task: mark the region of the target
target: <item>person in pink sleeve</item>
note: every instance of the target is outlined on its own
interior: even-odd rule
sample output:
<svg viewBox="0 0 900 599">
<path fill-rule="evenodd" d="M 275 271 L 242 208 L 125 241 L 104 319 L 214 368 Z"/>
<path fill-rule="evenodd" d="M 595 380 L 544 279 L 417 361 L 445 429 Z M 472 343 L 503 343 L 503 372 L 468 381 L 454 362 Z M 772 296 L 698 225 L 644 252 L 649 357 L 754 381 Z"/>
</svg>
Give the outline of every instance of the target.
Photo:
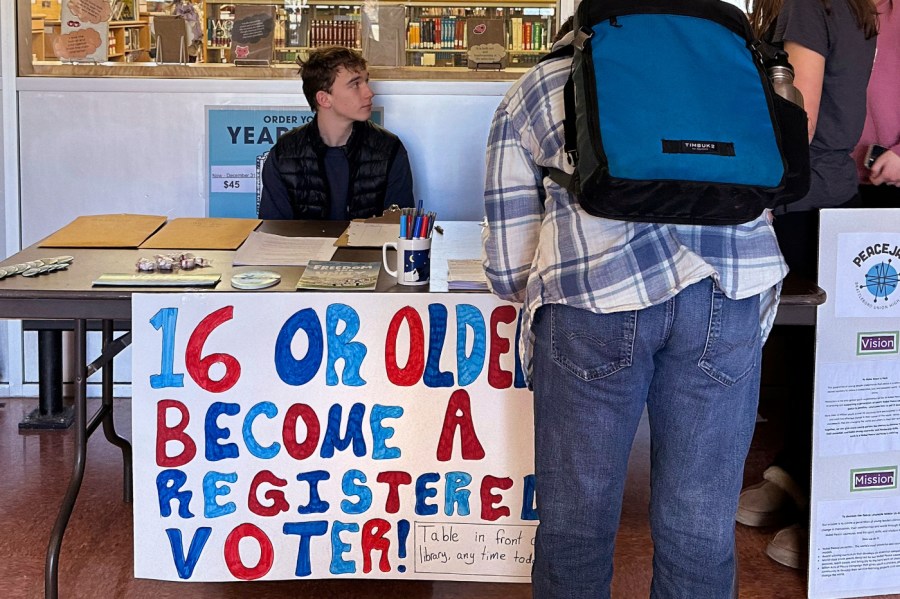
<svg viewBox="0 0 900 599">
<path fill-rule="evenodd" d="M 863 132 L 853 154 L 859 174 L 861 199 L 864 207 L 878 208 L 885 207 L 900 207 L 900 5 L 900 0 L 881 0 L 877 5 L 879 16 L 879 31 L 875 61 L 867 89 L 867 112 Z M 868 169 L 865 165 L 865 159 L 869 148 L 873 143 L 888 148 Z"/>
</svg>

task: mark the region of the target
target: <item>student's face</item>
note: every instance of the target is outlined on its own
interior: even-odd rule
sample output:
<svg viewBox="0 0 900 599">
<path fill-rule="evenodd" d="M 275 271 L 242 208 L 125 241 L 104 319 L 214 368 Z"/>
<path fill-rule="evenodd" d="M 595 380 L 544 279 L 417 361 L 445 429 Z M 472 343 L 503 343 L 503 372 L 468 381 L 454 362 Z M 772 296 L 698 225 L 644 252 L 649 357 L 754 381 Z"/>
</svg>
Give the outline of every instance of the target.
<svg viewBox="0 0 900 599">
<path fill-rule="evenodd" d="M 357 71 L 350 71 L 342 67 L 339 67 L 330 93 L 326 92 L 319 92 L 325 94 L 325 103 L 319 102 L 320 106 L 325 106 L 334 111 L 335 115 L 353 121 L 364 121 L 370 118 L 372 110 L 372 101 L 374 94 L 368 84 L 369 76 L 367 70 Z"/>
</svg>

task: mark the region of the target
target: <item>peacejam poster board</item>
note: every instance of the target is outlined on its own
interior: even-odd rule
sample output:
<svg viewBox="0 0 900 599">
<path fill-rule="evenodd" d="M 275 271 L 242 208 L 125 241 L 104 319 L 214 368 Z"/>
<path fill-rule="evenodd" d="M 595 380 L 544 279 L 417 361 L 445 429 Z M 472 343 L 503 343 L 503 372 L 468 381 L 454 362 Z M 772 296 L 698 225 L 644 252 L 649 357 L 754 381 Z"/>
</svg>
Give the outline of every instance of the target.
<svg viewBox="0 0 900 599">
<path fill-rule="evenodd" d="M 342 577 L 529 582 L 537 517 L 534 499 L 532 403 L 516 359 L 518 308 L 488 295 L 450 294 L 246 293 L 134 294 L 132 311 L 133 343 L 134 549 L 136 577 L 188 581 L 235 581 Z"/>
<path fill-rule="evenodd" d="M 262 168 L 269 151 L 281 135 L 312 120 L 315 113 L 309 109 L 295 109 L 284 107 L 243 107 L 237 108 L 214 106 L 207 106 L 207 152 L 209 173 L 208 186 L 208 217 L 219 217 L 256 218 L 262 186 L 261 181 Z M 371 119 L 376 124 L 383 125 L 383 107 L 373 108 Z"/>
<path fill-rule="evenodd" d="M 819 285 L 827 292 L 827 301 L 817 309 L 817 335 L 809 571 L 809 596 L 813 598 L 856 597 L 900 593 L 900 493 L 896 484 L 900 460 L 900 355 L 897 350 L 900 333 L 900 290 L 898 284 L 900 261 L 900 209 L 860 210 L 842 209 L 821 211 L 819 262 Z"/>
</svg>

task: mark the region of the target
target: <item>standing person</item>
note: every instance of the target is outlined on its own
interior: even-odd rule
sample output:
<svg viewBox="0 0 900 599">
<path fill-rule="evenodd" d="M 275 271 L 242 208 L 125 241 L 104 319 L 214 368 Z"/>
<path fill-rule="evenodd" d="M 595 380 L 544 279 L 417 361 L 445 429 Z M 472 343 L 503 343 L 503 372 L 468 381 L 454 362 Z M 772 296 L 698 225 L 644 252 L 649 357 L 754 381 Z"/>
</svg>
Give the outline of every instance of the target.
<svg viewBox="0 0 900 599">
<path fill-rule="evenodd" d="M 867 109 L 865 123 L 861 137 L 853 154 L 859 175 L 861 199 L 864 207 L 889 207 L 900 208 L 900 9 L 897 5 L 900 0 L 881 0 L 877 5 L 879 25 L 876 56 L 867 90 Z M 864 163 L 867 151 L 873 143 L 888 149 L 868 168 Z"/>
<path fill-rule="evenodd" d="M 767 211 L 753 221 L 734 226 L 665 225 L 611 220 L 588 215 L 573 195 L 544 174 L 549 167 L 572 173 L 564 152 L 564 89 L 573 60 L 566 56 L 538 64 L 512 86 L 495 113 L 489 135 L 486 162 L 484 268 L 494 295 L 523 304 L 521 355 L 534 396 L 536 493 L 539 515 L 532 580 L 535 598 L 570 597 L 609 598 L 612 577 L 614 542 L 619 523 L 629 452 L 643 409 L 648 409 L 652 443 L 650 520 L 654 547 L 652 597 L 724 598 L 733 595 L 736 583 L 733 519 L 756 414 L 761 346 L 774 318 L 779 285 L 786 272 Z"/>
<path fill-rule="evenodd" d="M 820 208 L 859 207 L 857 171 L 850 154 L 859 138 L 865 117 L 866 88 L 874 56 L 877 19 L 871 0 L 756 0 L 750 18 L 757 35 L 783 46 L 795 71 L 794 84 L 802 94 L 809 121 L 811 179 L 809 192 L 804 198 L 776 212 L 774 226 L 782 252 L 791 270 L 806 279 L 816 281 L 819 213 Z M 805 565 L 808 533 L 808 501 L 810 488 L 815 335 L 813 327 L 795 327 L 783 338 L 785 355 L 790 356 L 792 373 L 788 386 L 789 394 L 783 448 L 773 464 L 764 472 L 764 480 L 742 491 L 736 517 L 739 522 L 752 526 L 765 526 L 777 523 L 792 515 L 800 521 L 777 532 L 765 551 L 775 561 L 796 569 Z"/>
<path fill-rule="evenodd" d="M 413 185 L 407 152 L 397 136 L 370 121 L 374 94 L 370 88 L 366 60 L 356 51 L 339 45 L 314 49 L 300 68 L 304 94 L 315 114 L 312 121 L 283 135 L 271 149 L 262 169 L 263 186 L 258 213 L 264 219 L 348 220 L 379 215 L 393 203 L 401 207 L 413 207 Z"/>
</svg>

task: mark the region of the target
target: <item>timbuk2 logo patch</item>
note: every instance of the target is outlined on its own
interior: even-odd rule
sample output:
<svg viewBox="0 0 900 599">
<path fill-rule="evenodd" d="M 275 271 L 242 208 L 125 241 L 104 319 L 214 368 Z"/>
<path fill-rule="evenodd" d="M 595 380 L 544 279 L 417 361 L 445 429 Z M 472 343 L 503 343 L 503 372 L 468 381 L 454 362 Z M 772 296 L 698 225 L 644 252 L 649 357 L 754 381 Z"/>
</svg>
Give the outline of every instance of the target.
<svg viewBox="0 0 900 599">
<path fill-rule="evenodd" d="M 706 154 L 724 156 L 735 156 L 734 144 L 730 142 L 695 140 L 672 140 L 662 139 L 662 149 L 664 154 Z"/>
<path fill-rule="evenodd" d="M 851 470 L 851 491 L 864 491 L 894 489 L 897 487 L 896 479 L 897 473 L 897 465 L 888 467 L 859 469 Z"/>
<path fill-rule="evenodd" d="M 898 336 L 900 332 L 896 331 L 890 332 L 860 332 L 857 336 L 857 355 L 888 354 L 894 354 L 898 353 Z"/>
</svg>

